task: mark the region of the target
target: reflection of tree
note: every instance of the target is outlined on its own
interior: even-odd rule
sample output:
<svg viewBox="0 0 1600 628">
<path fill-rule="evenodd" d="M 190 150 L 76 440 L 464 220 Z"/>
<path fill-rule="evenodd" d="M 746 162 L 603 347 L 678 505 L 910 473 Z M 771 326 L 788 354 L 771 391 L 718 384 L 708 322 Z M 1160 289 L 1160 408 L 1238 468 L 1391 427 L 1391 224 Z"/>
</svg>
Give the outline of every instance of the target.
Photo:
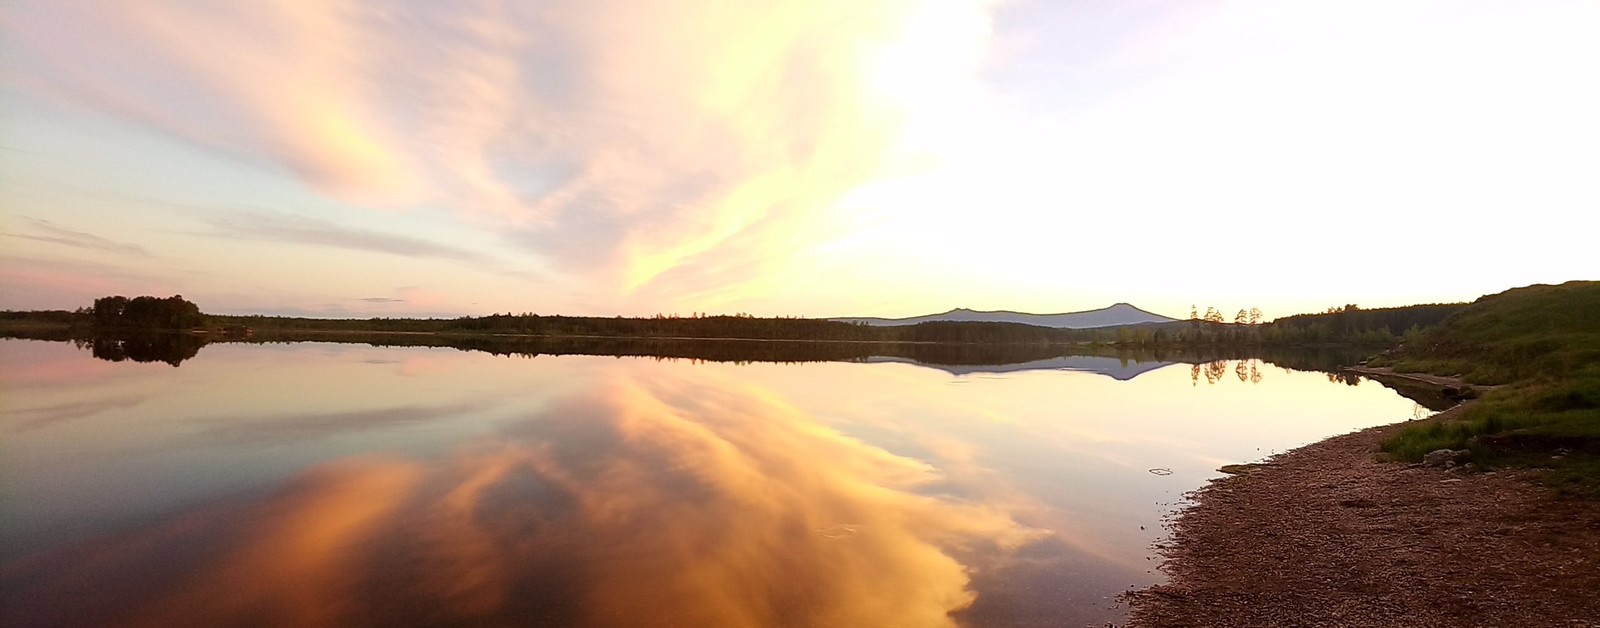
<svg viewBox="0 0 1600 628">
<path fill-rule="evenodd" d="M 1351 386 L 1356 386 L 1361 382 L 1362 378 L 1360 375 L 1338 371 L 1325 373 L 1330 383 L 1342 383 Z"/>
<path fill-rule="evenodd" d="M 1191 386 L 1197 385 L 1202 373 L 1208 383 L 1213 385 L 1224 380 L 1229 368 L 1230 360 L 1220 359 L 1205 362 L 1192 364 L 1190 370 Z M 1235 377 L 1241 382 L 1259 383 L 1264 379 L 1260 367 L 1260 360 L 1256 358 L 1241 359 L 1232 361 L 1232 370 Z"/>
<path fill-rule="evenodd" d="M 176 367 L 183 361 L 194 357 L 206 341 L 200 337 L 182 333 L 158 333 L 102 335 L 73 340 L 78 347 L 88 349 L 95 358 L 116 362 L 126 361 L 141 362 L 164 362 Z"/>
</svg>

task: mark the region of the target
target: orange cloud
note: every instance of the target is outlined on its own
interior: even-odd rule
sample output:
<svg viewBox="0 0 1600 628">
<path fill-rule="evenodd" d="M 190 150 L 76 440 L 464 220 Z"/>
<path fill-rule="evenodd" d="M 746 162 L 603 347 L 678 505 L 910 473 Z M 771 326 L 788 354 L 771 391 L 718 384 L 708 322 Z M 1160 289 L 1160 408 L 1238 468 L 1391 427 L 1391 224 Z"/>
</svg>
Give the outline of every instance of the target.
<svg viewBox="0 0 1600 628">
<path fill-rule="evenodd" d="M 927 0 L 791 0 L 779 3 L 580 1 L 508 5 L 486 3 L 305 2 L 274 0 L 226 6 L 172 2 L 86 7 L 50 2 L 23 3 L 0 23 L 28 54 L 18 73 L 34 85 L 250 162 L 286 168 L 320 191 L 347 201 L 376 205 L 446 205 L 473 224 L 502 233 L 612 298 L 634 295 L 664 308 L 694 309 L 695 302 L 737 295 L 739 286 L 783 270 L 787 259 L 842 232 L 834 201 L 886 168 L 912 109 L 948 99 L 948 84 L 970 72 L 986 40 L 988 2 Z"/>
</svg>

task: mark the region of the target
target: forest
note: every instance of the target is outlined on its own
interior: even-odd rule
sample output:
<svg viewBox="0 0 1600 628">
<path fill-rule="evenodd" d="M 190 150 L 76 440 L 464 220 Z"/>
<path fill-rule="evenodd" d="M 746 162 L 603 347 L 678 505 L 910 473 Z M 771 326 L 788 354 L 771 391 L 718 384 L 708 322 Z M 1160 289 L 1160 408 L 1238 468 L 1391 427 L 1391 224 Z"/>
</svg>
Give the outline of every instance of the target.
<svg viewBox="0 0 1600 628">
<path fill-rule="evenodd" d="M 1436 304 L 1366 310 L 1351 304 L 1262 323 L 1258 311 L 1241 310 L 1233 323 L 1226 323 L 1213 307 L 1202 317 L 1196 308 L 1187 321 L 1085 329 L 1061 329 L 1002 322 L 927 322 L 909 326 L 881 327 L 825 319 L 739 315 L 654 316 L 646 318 L 573 316 L 507 313 L 473 317 L 332 319 L 249 315 L 204 315 L 196 304 L 176 295 L 167 298 L 107 296 L 75 311 L 0 312 L 0 326 L 9 334 L 25 328 L 36 334 L 50 330 L 61 337 L 88 337 L 118 330 L 183 332 L 224 339 L 245 332 L 258 337 L 288 340 L 374 334 L 428 334 L 448 336 L 513 336 L 583 338 L 688 339 L 726 339 L 892 343 L 1025 344 L 1103 345 L 1147 349 L 1167 347 L 1342 346 L 1385 347 L 1413 337 L 1464 308 L 1466 304 Z"/>
</svg>

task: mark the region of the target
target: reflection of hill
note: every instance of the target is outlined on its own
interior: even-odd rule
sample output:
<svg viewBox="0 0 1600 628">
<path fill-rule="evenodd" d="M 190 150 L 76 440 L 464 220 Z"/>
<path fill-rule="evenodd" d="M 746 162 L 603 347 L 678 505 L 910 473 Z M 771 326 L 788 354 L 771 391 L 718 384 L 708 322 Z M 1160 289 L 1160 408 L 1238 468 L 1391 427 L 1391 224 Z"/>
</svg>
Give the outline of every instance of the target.
<svg viewBox="0 0 1600 628">
<path fill-rule="evenodd" d="M 366 343 L 378 346 L 435 346 L 527 357 L 543 355 L 584 355 L 642 357 L 730 362 L 786 362 L 865 361 L 878 356 L 896 357 L 923 363 L 951 365 L 986 365 L 1023 363 L 1059 357 L 1074 350 L 1071 346 L 1040 344 L 917 343 L 901 342 L 817 342 L 782 340 L 641 338 L 402 334 L 348 334 L 289 337 L 259 334 L 248 342 L 305 340 Z"/>
<path fill-rule="evenodd" d="M 247 339 L 217 339 L 181 333 L 99 335 L 73 338 L 72 330 L 5 330 L 0 337 L 71 341 L 103 360 L 147 362 L 158 361 L 175 365 L 192 357 L 208 342 L 282 343 L 291 342 L 330 342 L 402 347 L 443 347 L 521 357 L 577 355 L 699 360 L 717 362 L 906 362 L 939 369 L 956 375 L 1041 370 L 1080 370 L 1125 380 L 1173 363 L 1206 364 L 1219 360 L 1261 359 L 1295 370 L 1333 371 L 1366 358 L 1367 352 L 1350 348 L 1211 348 L 1193 347 L 1124 351 L 1113 348 L 1063 344 L 1021 343 L 843 342 L 780 340 L 590 337 L 466 334 L 266 331 Z"/>
<path fill-rule="evenodd" d="M 1086 372 L 1103 375 L 1122 381 L 1130 380 L 1139 375 L 1177 363 L 1166 361 L 1133 361 L 1113 357 L 1097 356 L 1066 356 L 1018 363 L 990 365 L 950 365 L 925 363 L 909 359 L 886 356 L 876 356 L 865 361 L 872 362 L 887 362 L 906 363 L 945 371 L 955 375 L 1013 373 L 1017 372 L 1043 370 L 1062 370 Z"/>
</svg>

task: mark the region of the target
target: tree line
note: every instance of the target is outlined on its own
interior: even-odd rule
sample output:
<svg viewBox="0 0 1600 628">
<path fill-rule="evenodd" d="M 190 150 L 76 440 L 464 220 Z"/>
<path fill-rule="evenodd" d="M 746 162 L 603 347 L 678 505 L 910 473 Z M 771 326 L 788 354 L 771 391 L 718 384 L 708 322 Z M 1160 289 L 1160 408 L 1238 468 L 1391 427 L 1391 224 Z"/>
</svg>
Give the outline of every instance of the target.
<svg viewBox="0 0 1600 628">
<path fill-rule="evenodd" d="M 1003 322 L 929 322 L 906 326 L 877 326 L 823 319 L 737 315 L 656 316 L 647 318 L 570 316 L 507 313 L 473 317 L 411 319 L 407 318 L 323 319 L 294 317 L 206 315 L 193 303 L 177 295 L 165 298 L 108 296 L 74 312 L 0 312 L 0 321 L 28 321 L 101 330 L 204 330 L 212 332 L 249 328 L 256 331 L 321 333 L 412 332 L 454 335 L 499 335 L 512 336 L 794 340 L 899 343 L 1046 344 L 1109 345 L 1127 347 L 1200 346 L 1391 345 L 1413 336 L 1466 306 L 1462 304 L 1440 304 L 1366 310 L 1353 304 L 1328 308 L 1325 312 L 1284 317 L 1265 324 L 1258 308 L 1240 309 L 1230 324 L 1219 308 L 1208 307 L 1203 315 L 1195 306 L 1188 321 L 1083 329 L 1062 329 Z"/>
</svg>

